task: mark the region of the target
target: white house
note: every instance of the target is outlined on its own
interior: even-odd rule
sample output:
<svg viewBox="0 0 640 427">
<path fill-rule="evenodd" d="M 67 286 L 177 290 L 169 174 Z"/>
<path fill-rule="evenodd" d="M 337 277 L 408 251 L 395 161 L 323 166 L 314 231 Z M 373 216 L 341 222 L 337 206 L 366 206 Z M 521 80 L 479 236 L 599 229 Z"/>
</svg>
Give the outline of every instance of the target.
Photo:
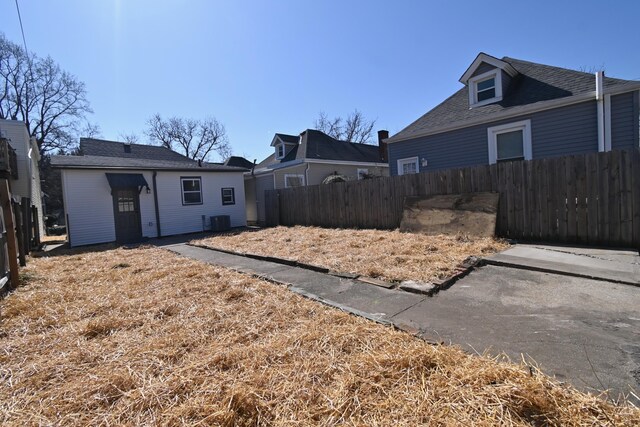
<svg viewBox="0 0 640 427">
<path fill-rule="evenodd" d="M 211 217 L 228 216 L 232 227 L 246 226 L 243 168 L 234 167 L 195 161 L 165 148 L 152 146 L 81 138 L 80 146 L 81 156 L 52 156 L 52 166 L 62 170 L 62 186 L 69 244 L 75 246 L 111 242 L 132 242 L 144 239 L 211 230 L 217 225 L 212 223 Z"/>
<path fill-rule="evenodd" d="M 22 199 L 28 199 L 28 203 L 37 209 L 38 217 L 38 224 L 40 236 L 44 236 L 44 228 L 41 185 L 40 181 L 39 166 L 40 154 L 36 139 L 31 137 L 24 122 L 16 120 L 8 120 L 0 119 L 0 137 L 8 139 L 10 145 L 15 151 L 17 163 L 17 179 L 14 178 L 10 180 L 10 190 L 13 198 L 22 203 Z"/>
</svg>

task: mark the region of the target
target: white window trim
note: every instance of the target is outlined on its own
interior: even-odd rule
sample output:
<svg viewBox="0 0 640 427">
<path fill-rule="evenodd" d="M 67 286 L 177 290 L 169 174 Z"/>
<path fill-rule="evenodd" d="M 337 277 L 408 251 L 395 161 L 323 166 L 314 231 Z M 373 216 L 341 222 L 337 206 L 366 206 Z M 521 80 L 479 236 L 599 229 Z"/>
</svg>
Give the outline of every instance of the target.
<svg viewBox="0 0 640 427">
<path fill-rule="evenodd" d="M 201 177 L 181 177 L 180 180 L 181 191 L 182 203 L 183 206 L 198 205 L 203 205 L 203 200 L 202 181 Z M 185 191 L 183 183 L 186 181 L 199 181 L 199 190 L 189 190 Z M 200 202 L 186 202 L 185 197 L 185 193 L 198 193 L 200 196 Z"/>
<path fill-rule="evenodd" d="M 484 105 L 496 102 L 501 101 L 503 97 L 502 88 L 502 73 L 500 69 L 495 69 L 470 78 L 468 82 L 469 91 L 469 104 L 470 108 L 478 107 Z M 495 82 L 495 97 L 478 102 L 476 102 L 477 96 L 477 83 L 485 80 L 494 76 Z"/>
<path fill-rule="evenodd" d="M 531 160 L 532 158 L 531 120 L 525 120 L 521 121 L 498 126 L 491 127 L 487 129 L 488 135 L 489 164 L 493 164 L 497 163 L 497 135 L 503 133 L 521 130 L 523 131 L 523 150 L 524 160 Z"/>
<path fill-rule="evenodd" d="M 403 175 L 403 170 L 402 165 L 406 164 L 407 163 L 415 163 L 416 167 L 416 173 L 419 173 L 419 161 L 417 156 L 415 157 L 405 158 L 397 160 L 397 169 L 398 175 Z"/>
<path fill-rule="evenodd" d="M 361 180 L 364 178 L 361 178 L 361 173 L 367 175 L 369 174 L 369 169 L 367 168 L 357 168 L 357 180 Z"/>
<path fill-rule="evenodd" d="M 283 159 L 286 155 L 286 147 L 284 143 L 281 143 L 276 145 L 276 159 L 278 160 Z M 282 146 L 282 155 L 280 155 L 280 150 Z"/>
<path fill-rule="evenodd" d="M 222 205 L 225 206 L 235 205 L 236 204 L 235 197 L 235 188 L 233 187 L 223 187 L 221 189 Z M 225 192 L 226 190 L 230 190 L 230 192 L 231 200 L 225 203 Z"/>
<path fill-rule="evenodd" d="M 293 188 L 288 186 L 287 179 L 289 177 L 296 177 L 301 179 L 302 185 L 300 186 L 305 186 L 305 175 L 303 174 L 285 174 L 284 176 L 284 180 L 285 188 Z"/>
</svg>

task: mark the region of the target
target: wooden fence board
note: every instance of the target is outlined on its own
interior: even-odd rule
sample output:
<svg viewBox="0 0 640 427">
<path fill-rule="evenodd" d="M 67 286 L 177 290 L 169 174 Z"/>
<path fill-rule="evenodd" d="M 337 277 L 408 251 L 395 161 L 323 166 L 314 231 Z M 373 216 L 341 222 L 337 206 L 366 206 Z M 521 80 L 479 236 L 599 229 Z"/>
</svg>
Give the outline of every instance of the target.
<svg viewBox="0 0 640 427">
<path fill-rule="evenodd" d="M 512 162 L 359 181 L 267 191 L 264 199 L 267 225 L 317 225 L 327 227 L 345 227 L 390 229 L 399 227 L 405 197 L 495 191 L 500 193 L 496 230 L 497 234 L 505 237 L 622 246 L 640 246 L 640 150 L 627 150 L 518 162 Z"/>
</svg>

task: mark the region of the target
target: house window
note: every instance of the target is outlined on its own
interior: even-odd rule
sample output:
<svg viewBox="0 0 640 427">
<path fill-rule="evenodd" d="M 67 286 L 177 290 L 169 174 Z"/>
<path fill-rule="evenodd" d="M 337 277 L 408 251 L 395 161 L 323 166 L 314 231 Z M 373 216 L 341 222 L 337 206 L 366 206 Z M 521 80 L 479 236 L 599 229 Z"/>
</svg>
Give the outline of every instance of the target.
<svg viewBox="0 0 640 427">
<path fill-rule="evenodd" d="M 276 146 L 276 159 L 281 159 L 285 157 L 285 144 L 281 143 Z"/>
<path fill-rule="evenodd" d="M 400 159 L 397 161 L 398 175 L 414 174 L 419 172 L 418 157 L 414 157 L 410 158 Z"/>
<path fill-rule="evenodd" d="M 234 188 L 223 188 L 221 189 L 222 197 L 222 205 L 234 205 L 235 203 L 235 193 Z"/>
<path fill-rule="evenodd" d="M 193 205 L 202 204 L 201 177 L 181 177 L 182 201 L 183 205 Z"/>
<path fill-rule="evenodd" d="M 469 88 L 469 104 L 471 108 L 484 105 L 502 100 L 502 74 L 501 70 L 497 69 L 478 75 L 468 80 Z"/>
<path fill-rule="evenodd" d="M 489 158 L 489 163 L 492 164 L 503 161 L 524 160 L 530 160 L 532 157 L 531 120 L 526 120 L 519 122 L 488 128 Z"/>
<path fill-rule="evenodd" d="M 477 103 L 488 99 L 495 98 L 495 76 L 490 78 L 482 81 L 477 82 L 476 99 Z"/>
<path fill-rule="evenodd" d="M 357 179 L 360 180 L 365 179 L 369 177 L 369 173 L 368 169 L 362 168 L 358 168 L 357 171 Z"/>
<path fill-rule="evenodd" d="M 298 174 L 285 174 L 285 188 L 297 187 L 304 186 L 305 182 L 304 175 Z"/>
</svg>

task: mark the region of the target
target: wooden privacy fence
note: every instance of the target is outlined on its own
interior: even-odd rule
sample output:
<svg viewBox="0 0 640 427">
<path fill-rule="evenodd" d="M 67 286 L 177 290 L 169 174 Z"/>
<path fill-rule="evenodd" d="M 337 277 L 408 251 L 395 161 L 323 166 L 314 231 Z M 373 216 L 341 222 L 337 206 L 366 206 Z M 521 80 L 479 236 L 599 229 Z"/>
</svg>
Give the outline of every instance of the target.
<svg viewBox="0 0 640 427">
<path fill-rule="evenodd" d="M 499 236 L 527 240 L 538 240 L 627 247 L 640 247 L 640 151 L 633 149 L 554 158 L 512 162 L 358 181 L 265 191 L 266 225 L 312 225 L 324 227 L 394 229 L 400 224 L 405 196 L 421 196 L 492 191 L 500 193 L 496 232 Z"/>
</svg>

